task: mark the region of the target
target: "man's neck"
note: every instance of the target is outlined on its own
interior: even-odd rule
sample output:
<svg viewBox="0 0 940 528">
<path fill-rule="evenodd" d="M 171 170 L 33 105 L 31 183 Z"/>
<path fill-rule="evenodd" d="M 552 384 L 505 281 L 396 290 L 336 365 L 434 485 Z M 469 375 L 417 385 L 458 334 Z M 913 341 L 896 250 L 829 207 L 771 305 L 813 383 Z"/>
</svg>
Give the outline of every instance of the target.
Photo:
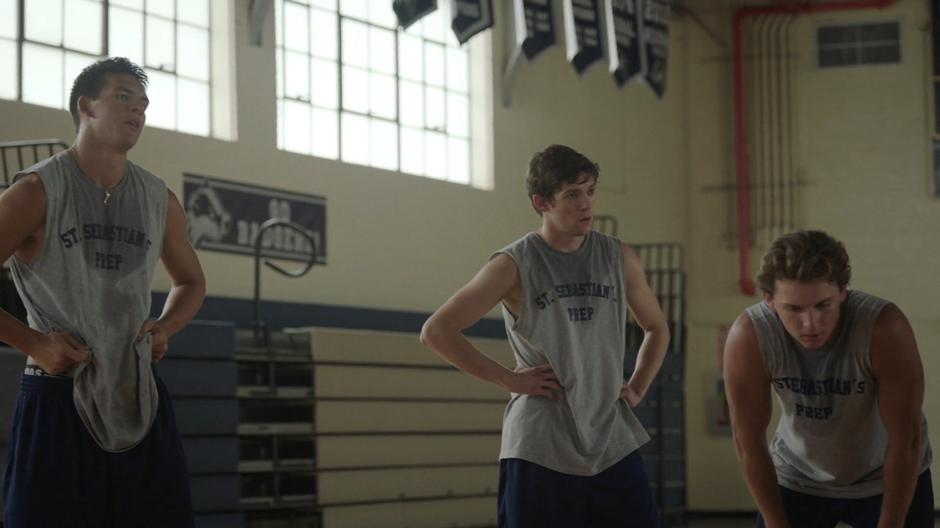
<svg viewBox="0 0 940 528">
<path fill-rule="evenodd" d="M 79 167 L 88 179 L 100 187 L 107 189 L 114 187 L 125 174 L 127 161 L 127 152 L 99 142 L 88 134 L 80 134 L 69 150 Z"/>
<path fill-rule="evenodd" d="M 543 223 L 542 227 L 536 232 L 549 246 L 558 251 L 566 253 L 571 253 L 577 251 L 582 245 L 586 239 L 586 235 L 572 235 L 558 231 Z"/>
</svg>

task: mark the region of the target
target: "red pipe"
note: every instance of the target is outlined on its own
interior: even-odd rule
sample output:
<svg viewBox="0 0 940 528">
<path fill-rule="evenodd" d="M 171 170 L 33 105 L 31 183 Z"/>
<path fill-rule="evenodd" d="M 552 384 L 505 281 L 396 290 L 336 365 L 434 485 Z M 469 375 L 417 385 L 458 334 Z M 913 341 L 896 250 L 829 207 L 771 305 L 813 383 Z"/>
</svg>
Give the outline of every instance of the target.
<svg viewBox="0 0 940 528">
<path fill-rule="evenodd" d="M 749 206 L 747 134 L 745 128 L 744 57 L 743 25 L 747 18 L 763 15 L 778 14 L 787 14 L 793 16 L 806 13 L 869 9 L 873 8 L 882 9 L 892 4 L 895 0 L 863 0 L 808 4 L 783 0 L 783 5 L 741 8 L 735 11 L 733 18 L 734 42 L 736 150 L 737 172 L 737 194 L 739 233 L 739 241 L 740 291 L 747 295 L 754 295 L 756 291 L 750 268 L 750 243 Z"/>
</svg>

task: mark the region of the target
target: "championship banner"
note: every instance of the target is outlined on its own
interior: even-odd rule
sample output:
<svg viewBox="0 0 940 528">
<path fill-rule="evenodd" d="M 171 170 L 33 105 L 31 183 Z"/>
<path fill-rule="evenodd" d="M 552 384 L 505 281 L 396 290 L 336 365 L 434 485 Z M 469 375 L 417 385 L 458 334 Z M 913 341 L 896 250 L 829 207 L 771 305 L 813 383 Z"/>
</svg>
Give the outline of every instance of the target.
<svg viewBox="0 0 940 528">
<path fill-rule="evenodd" d="M 579 74 L 583 73 L 589 66 L 603 57 L 603 51 L 601 44 L 600 21 L 597 0 L 563 0 L 563 12 L 566 42 L 567 58 Z"/>
<path fill-rule="evenodd" d="M 670 0 L 642 0 L 642 34 L 641 44 L 645 61 L 644 79 L 660 99 L 664 96 L 665 90 L 668 44 L 668 25 L 670 14 Z"/>
<path fill-rule="evenodd" d="M 617 85 L 621 87 L 628 83 L 642 71 L 642 61 L 639 37 L 639 8 L 642 0 L 604 0 L 604 5 L 607 33 L 609 60 L 609 68 Z"/>
<path fill-rule="evenodd" d="M 555 31 L 551 0 L 512 0 L 515 24 L 516 42 L 521 48 L 527 59 L 531 60 L 544 50 L 555 44 Z"/>
<path fill-rule="evenodd" d="M 437 0 L 393 0 L 393 10 L 397 16 L 399 27 L 406 29 L 426 15 L 437 9 Z"/>
<path fill-rule="evenodd" d="M 492 0 L 450 0 L 452 20 L 451 25 L 458 41 L 462 45 L 479 32 L 493 26 L 494 22 Z"/>
<path fill-rule="evenodd" d="M 320 196 L 296 193 L 191 174 L 183 174 L 183 204 L 186 212 L 189 238 L 195 248 L 244 255 L 254 255 L 254 246 L 261 224 L 272 218 L 288 220 L 305 228 L 312 234 L 315 242 L 317 264 L 326 264 L 326 199 Z M 287 227 L 277 226 L 266 231 L 263 238 L 261 256 L 293 261 L 308 261 L 313 248 L 304 236 Z"/>
</svg>

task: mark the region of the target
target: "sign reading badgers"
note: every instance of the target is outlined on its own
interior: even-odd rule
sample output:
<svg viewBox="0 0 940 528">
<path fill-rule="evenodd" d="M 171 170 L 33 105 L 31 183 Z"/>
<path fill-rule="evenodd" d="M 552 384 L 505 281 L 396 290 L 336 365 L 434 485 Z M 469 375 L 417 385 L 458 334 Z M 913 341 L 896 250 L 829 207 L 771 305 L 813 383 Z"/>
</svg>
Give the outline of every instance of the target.
<svg viewBox="0 0 940 528">
<path fill-rule="evenodd" d="M 324 197 L 285 191 L 190 174 L 184 174 L 183 189 L 183 201 L 187 217 L 189 239 L 195 248 L 244 255 L 254 255 L 254 243 L 262 223 L 273 218 L 288 220 L 305 228 L 312 234 L 315 242 L 317 264 L 326 264 L 326 201 Z M 294 230 L 281 225 L 265 231 L 261 255 L 270 258 L 307 262 L 313 250 L 308 240 Z"/>
</svg>

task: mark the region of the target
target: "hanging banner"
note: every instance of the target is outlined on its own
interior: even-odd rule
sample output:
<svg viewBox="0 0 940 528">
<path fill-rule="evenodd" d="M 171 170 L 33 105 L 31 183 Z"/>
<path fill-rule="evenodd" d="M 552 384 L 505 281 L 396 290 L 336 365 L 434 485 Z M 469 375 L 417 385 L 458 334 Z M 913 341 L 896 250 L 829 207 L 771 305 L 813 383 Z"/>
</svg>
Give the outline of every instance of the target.
<svg viewBox="0 0 940 528">
<path fill-rule="evenodd" d="M 639 8 L 643 0 L 604 0 L 604 7 L 606 24 L 609 59 L 609 68 L 618 86 L 622 87 L 642 72 L 642 61 L 639 38 Z"/>
<path fill-rule="evenodd" d="M 600 20 L 597 0 L 563 0 L 563 13 L 567 53 L 567 57 L 579 74 L 583 73 L 589 66 L 603 57 L 603 50 L 601 46 L 601 35 Z"/>
<path fill-rule="evenodd" d="M 661 100 L 665 92 L 668 44 L 668 25 L 670 14 L 670 0 L 642 0 L 642 16 L 641 45 L 645 63 L 644 74 L 644 79 Z"/>
<path fill-rule="evenodd" d="M 494 23 L 493 14 L 492 0 L 450 0 L 452 20 L 451 25 L 458 41 L 462 45 L 476 34 L 485 29 L 492 27 Z"/>
<path fill-rule="evenodd" d="M 527 59 L 531 60 L 541 52 L 555 44 L 554 20 L 550 0 L 512 0 L 515 25 L 516 43 L 522 50 Z"/>
<path fill-rule="evenodd" d="M 316 263 L 326 264 L 326 199 L 321 196 L 297 193 L 192 174 L 183 173 L 183 204 L 186 212 L 188 237 L 195 248 L 244 255 L 254 255 L 254 244 L 262 223 L 272 218 L 288 220 L 305 228 L 313 235 L 316 251 Z M 266 231 L 262 243 L 262 256 L 293 261 L 308 261 L 313 250 L 308 240 L 294 230 L 277 226 Z"/>
<path fill-rule="evenodd" d="M 437 9 L 437 0 L 393 0 L 393 10 L 397 17 L 400 28 L 406 29 L 426 15 Z"/>
</svg>

